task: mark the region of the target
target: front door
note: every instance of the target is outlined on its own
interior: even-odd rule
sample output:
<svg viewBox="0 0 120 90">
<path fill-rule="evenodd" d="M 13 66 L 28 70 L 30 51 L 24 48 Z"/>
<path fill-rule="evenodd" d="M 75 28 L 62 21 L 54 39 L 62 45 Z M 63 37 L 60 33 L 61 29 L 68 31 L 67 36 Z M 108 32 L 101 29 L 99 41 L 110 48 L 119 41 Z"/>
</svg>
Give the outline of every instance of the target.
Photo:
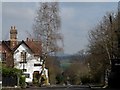
<svg viewBox="0 0 120 90">
<path fill-rule="evenodd" d="M 33 83 L 35 84 L 39 83 L 39 79 L 40 75 L 39 76 L 39 71 L 34 71 L 33 74 Z"/>
</svg>

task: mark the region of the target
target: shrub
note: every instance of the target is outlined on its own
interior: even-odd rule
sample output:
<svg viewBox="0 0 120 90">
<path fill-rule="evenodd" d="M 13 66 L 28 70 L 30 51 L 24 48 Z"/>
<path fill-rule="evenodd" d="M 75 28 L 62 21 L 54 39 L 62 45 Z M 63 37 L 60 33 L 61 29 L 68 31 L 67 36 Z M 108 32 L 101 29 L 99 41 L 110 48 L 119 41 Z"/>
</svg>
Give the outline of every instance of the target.
<svg viewBox="0 0 120 90">
<path fill-rule="evenodd" d="M 19 83 L 21 87 L 21 88 L 25 88 L 26 86 L 25 79 L 25 75 L 21 75 L 20 78 Z"/>
<path fill-rule="evenodd" d="M 18 80 L 19 78 L 19 84 L 23 89 L 25 86 L 25 77 L 26 76 L 22 75 L 22 70 L 14 68 L 8 68 L 4 66 L 2 68 L 2 76 L 7 77 L 11 76 L 12 77 L 18 76 L 17 77 Z"/>
<path fill-rule="evenodd" d="M 81 80 L 82 84 L 86 84 L 90 82 L 90 79 L 88 75 L 85 75 L 81 77 Z"/>
<path fill-rule="evenodd" d="M 14 68 L 12 68 L 2 67 L 2 75 L 5 76 L 13 76 L 15 75 L 20 76 L 22 73 L 22 71 L 18 69 Z"/>
</svg>

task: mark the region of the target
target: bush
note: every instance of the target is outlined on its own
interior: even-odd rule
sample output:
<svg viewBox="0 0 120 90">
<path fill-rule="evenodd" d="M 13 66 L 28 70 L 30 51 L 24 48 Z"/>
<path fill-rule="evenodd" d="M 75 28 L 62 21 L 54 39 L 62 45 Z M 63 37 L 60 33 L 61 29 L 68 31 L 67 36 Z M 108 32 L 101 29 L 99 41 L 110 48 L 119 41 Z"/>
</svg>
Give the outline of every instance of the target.
<svg viewBox="0 0 120 90">
<path fill-rule="evenodd" d="M 63 84 L 64 80 L 64 79 L 63 75 L 59 74 L 56 76 L 56 82 L 57 80 L 56 84 Z"/>
<path fill-rule="evenodd" d="M 11 76 L 12 77 L 18 76 L 17 77 L 18 80 L 19 78 L 19 84 L 23 89 L 25 86 L 25 77 L 26 76 L 22 75 L 22 70 L 14 68 L 8 68 L 4 66 L 2 68 L 2 76 L 7 77 Z"/>
<path fill-rule="evenodd" d="M 12 76 L 17 75 L 18 76 L 22 74 L 22 71 L 18 69 L 14 68 L 12 68 L 2 67 L 2 75 L 5 76 Z"/>
<path fill-rule="evenodd" d="M 88 75 L 85 75 L 81 77 L 81 80 L 82 84 L 86 84 L 90 83 L 90 79 Z"/>
<path fill-rule="evenodd" d="M 38 84 L 39 82 L 40 81 L 36 78 L 33 78 L 33 84 Z"/>
<path fill-rule="evenodd" d="M 19 85 L 20 83 L 21 88 L 25 88 L 26 86 L 25 79 L 25 75 L 21 75 L 19 81 Z"/>
</svg>

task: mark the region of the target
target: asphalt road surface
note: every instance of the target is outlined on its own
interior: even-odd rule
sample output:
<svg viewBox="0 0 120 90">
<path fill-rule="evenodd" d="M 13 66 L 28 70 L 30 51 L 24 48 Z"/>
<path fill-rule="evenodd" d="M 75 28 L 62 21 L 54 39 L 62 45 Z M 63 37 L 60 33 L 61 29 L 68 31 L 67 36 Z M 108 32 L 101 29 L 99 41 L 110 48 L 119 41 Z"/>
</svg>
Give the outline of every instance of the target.
<svg viewBox="0 0 120 90">
<path fill-rule="evenodd" d="M 43 87 L 45 88 L 28 88 L 24 90 L 92 90 L 88 88 L 68 88 L 62 87 L 64 88 L 57 87 L 51 88 L 47 88 Z"/>
<path fill-rule="evenodd" d="M 116 90 L 114 89 L 104 89 L 100 87 L 92 87 L 92 88 L 88 86 L 51 86 L 47 87 L 29 87 L 23 90 Z"/>
</svg>

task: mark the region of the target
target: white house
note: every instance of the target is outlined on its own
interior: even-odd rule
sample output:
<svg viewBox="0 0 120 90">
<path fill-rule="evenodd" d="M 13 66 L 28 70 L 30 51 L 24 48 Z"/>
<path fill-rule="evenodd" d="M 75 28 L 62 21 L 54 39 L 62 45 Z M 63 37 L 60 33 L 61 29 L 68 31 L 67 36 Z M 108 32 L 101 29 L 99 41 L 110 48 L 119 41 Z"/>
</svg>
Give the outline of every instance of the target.
<svg viewBox="0 0 120 90">
<path fill-rule="evenodd" d="M 15 26 L 11 26 L 10 33 L 10 40 L 6 41 L 2 41 L 0 44 L 0 53 L 1 51 L 0 58 L 0 62 L 2 57 L 2 61 L 7 67 L 16 68 L 23 70 L 23 71 L 26 76 L 26 82 L 31 83 L 32 81 L 39 80 L 39 77 L 42 76 L 41 79 L 44 83 L 42 84 L 49 84 L 48 74 L 48 70 L 49 69 L 45 68 L 45 64 L 43 65 L 42 66 L 43 60 L 41 60 L 42 50 L 41 41 L 36 41 L 32 39 L 27 38 L 25 41 L 21 40 L 23 41 L 18 41 L 17 38 L 17 34 L 18 34 L 17 30 Z"/>
<path fill-rule="evenodd" d="M 43 60 L 41 60 L 41 58 L 35 55 L 35 54 L 31 48 L 32 47 L 28 46 L 26 42 L 22 41 L 23 42 L 20 42 L 16 48 L 14 50 L 14 55 L 13 53 L 14 59 L 14 67 L 19 69 L 23 70 L 25 75 L 26 75 L 26 82 L 28 83 L 32 83 L 33 79 L 35 79 L 36 77 L 36 80 L 38 76 L 39 78 L 39 74 L 40 74 L 42 70 L 42 66 Z M 48 75 L 48 69 L 44 68 L 43 72 L 42 73 L 42 77 L 43 75 L 46 80 L 46 84 L 49 84 Z"/>
</svg>

